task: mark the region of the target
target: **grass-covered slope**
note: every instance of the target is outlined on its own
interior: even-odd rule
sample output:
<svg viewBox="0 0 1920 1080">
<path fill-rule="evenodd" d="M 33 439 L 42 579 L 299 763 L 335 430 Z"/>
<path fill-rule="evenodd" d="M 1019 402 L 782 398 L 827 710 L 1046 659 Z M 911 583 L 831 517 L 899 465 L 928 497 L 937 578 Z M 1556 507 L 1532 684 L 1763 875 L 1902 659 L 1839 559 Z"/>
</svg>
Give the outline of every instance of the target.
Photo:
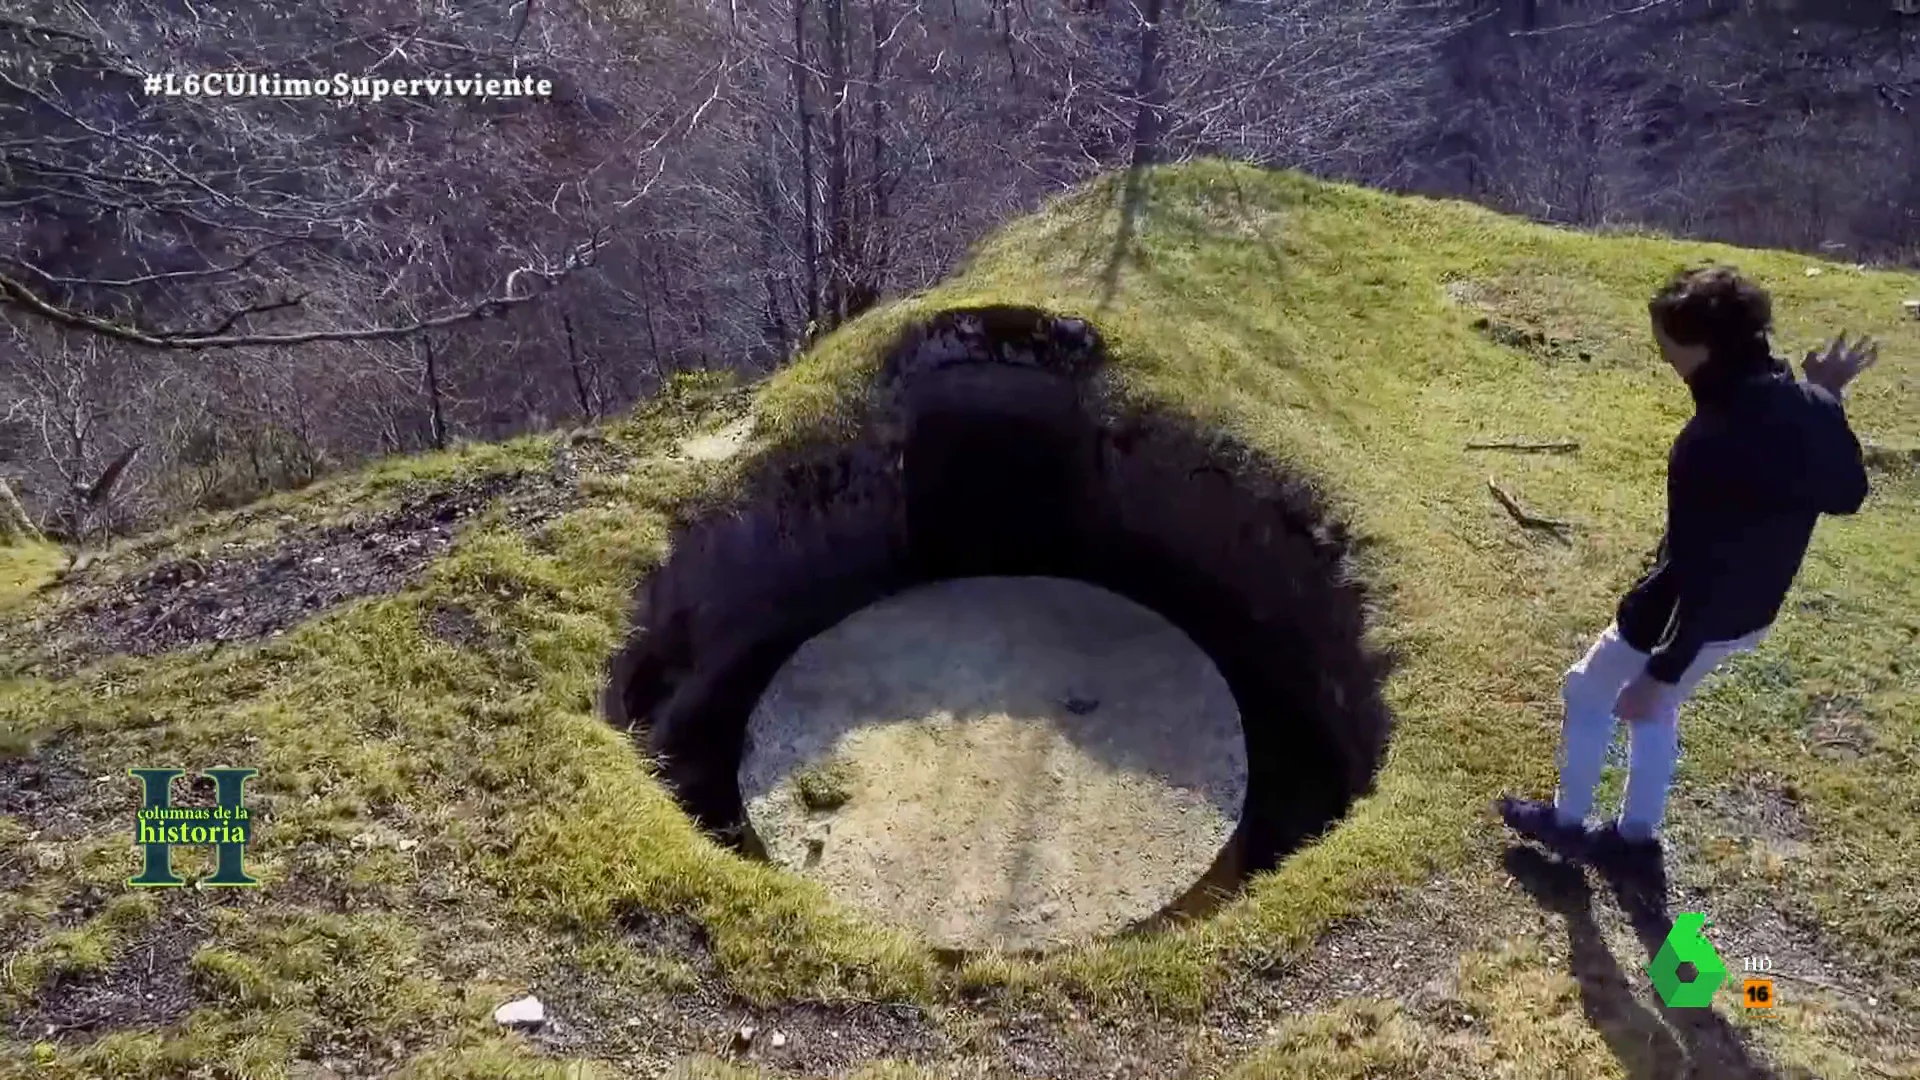
<svg viewBox="0 0 1920 1080">
<path fill-rule="evenodd" d="M 1920 484 L 1903 449 L 1920 445 L 1920 323 L 1899 321 L 1916 278 L 1644 236 L 1578 236 L 1482 212 L 1209 162 L 1091 186 L 991 238 L 948 285 L 870 313 L 764 386 L 729 391 L 688 383 L 605 430 L 400 461 L 116 548 L 74 582 L 31 592 L 58 568 L 43 550 L 0 554 L 0 648 L 0 1070 L 47 1076 L 622 1075 L 689 1059 L 697 1071 L 848 1072 L 896 1057 L 932 1074 L 981 1068 L 1048 1075 L 1171 1075 L 1183 1067 L 1251 1076 L 1663 1076 L 1888 1076 L 1917 1067 L 1920 963 Z M 1312 477 L 1365 544 L 1377 642 L 1400 657 L 1385 691 L 1398 722 L 1374 795 L 1217 917 L 1155 938 L 1091 946 L 1043 961 L 979 959 L 950 970 L 908 939 L 836 909 L 808 884 L 731 854 L 701 836 L 595 704 L 638 582 L 664 558 L 673 520 L 714 502 L 761 456 L 851 431 L 882 354 L 903 326 L 945 308 L 984 303 L 1028 304 L 1090 319 L 1105 337 L 1120 394 L 1218 427 Z M 1770 955 L 1784 1002 L 1769 1015 L 1666 1013 L 1652 1003 L 1642 947 L 1605 898 L 1508 852 L 1487 805 L 1500 790 L 1551 788 L 1560 672 L 1604 624 L 1660 529 L 1664 453 L 1690 402 L 1647 343 L 1645 297 L 1679 263 L 1731 260 L 1775 290 L 1781 348 L 1796 354 L 1841 327 L 1880 335 L 1884 356 L 1849 405 L 1856 431 L 1883 448 L 1860 515 L 1822 524 L 1796 591 L 1767 646 L 1709 682 L 1687 711 L 1672 820 L 1678 910 L 1705 910 L 1724 956 Z M 135 766 L 252 766 L 257 890 L 130 890 Z M 144 612 L 122 581 L 179 595 L 146 616 L 158 632 L 198 617 L 180 575 L 241 592 L 262 551 L 339 566 L 368 596 L 292 612 L 258 640 L 86 660 L 104 620 Z M 742 455 L 718 462 L 679 452 L 684 440 L 751 414 L 756 432 Z M 531 1039 L 495 1028 L 493 1006 L 532 989 L 560 1021 Z M 1490 477 L 1537 514 L 1573 523 L 1568 544 L 1518 526 L 1489 494 Z M 1573 454 L 1517 454 L 1464 448 L 1499 439 L 1578 442 Z M 421 537 L 418 559 L 388 564 L 359 554 Z M 70 661 L 29 671 L 24 658 L 65 637 Z M 461 517 L 416 509 L 446 491 L 465 492 Z M 210 858 L 182 848 L 174 865 L 189 876 L 210 871 Z"/>
</svg>

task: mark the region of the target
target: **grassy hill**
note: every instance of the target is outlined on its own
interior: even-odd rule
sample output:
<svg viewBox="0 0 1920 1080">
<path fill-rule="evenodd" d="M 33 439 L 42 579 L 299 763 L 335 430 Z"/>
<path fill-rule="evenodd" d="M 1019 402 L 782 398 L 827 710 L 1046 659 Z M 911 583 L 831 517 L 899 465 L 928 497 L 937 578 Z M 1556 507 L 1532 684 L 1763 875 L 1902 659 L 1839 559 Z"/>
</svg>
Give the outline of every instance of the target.
<svg viewBox="0 0 1920 1080">
<path fill-rule="evenodd" d="M 396 461 L 115 547 L 68 583 L 44 549 L 0 555 L 0 1073 L 50 1077 L 609 1076 L 636 1073 L 866 1075 L 1251 1076 L 1907 1076 L 1920 1065 L 1920 482 L 1904 449 L 1920 446 L 1920 323 L 1900 321 L 1915 277 L 1648 236 L 1588 237 L 1477 210 L 1205 162 L 1107 180 L 998 233 L 945 286 L 875 310 L 760 387 L 687 377 L 642 412 L 601 428 Z M 810 884 L 733 854 L 695 828 L 630 740 L 598 716 L 599 686 L 626 633 L 635 586 L 668 557 L 673 525 L 717 504 L 763 464 L 860 430 L 868 386 L 897 334 L 940 310 L 984 304 L 1031 305 L 1089 320 L 1104 337 L 1115 397 L 1216 429 L 1308 478 L 1361 543 L 1373 643 L 1398 659 L 1382 690 L 1396 722 L 1374 789 L 1333 829 L 1209 920 L 1039 959 L 976 957 L 958 965 L 832 905 Z M 1841 327 L 1879 335 L 1886 346 L 1849 405 L 1855 429 L 1879 447 L 1870 502 L 1857 517 L 1823 522 L 1794 595 L 1766 646 L 1707 683 L 1683 717 L 1683 758 L 1670 817 L 1677 910 L 1705 911 L 1723 957 L 1766 954 L 1778 973 L 1779 1008 L 1662 1011 L 1642 974 L 1649 953 L 1606 893 L 1509 847 L 1488 806 L 1502 789 L 1551 790 L 1561 672 L 1605 622 L 1660 530 L 1665 452 L 1691 403 L 1649 345 L 1644 299 L 1679 263 L 1731 261 L 1775 290 L 1779 347 L 1794 357 Z M 253 766 L 255 890 L 130 890 L 135 767 Z M 493 1007 L 531 990 L 558 1022 L 528 1037 L 495 1027 Z M 1565 542 L 1517 524 L 1488 491 L 1490 478 L 1535 514 L 1571 523 Z M 1570 454 L 1467 450 L 1469 441 L 1576 441 Z M 688 453 L 693 437 L 747 429 L 739 454 Z M 210 855 L 181 848 L 173 866 L 188 878 L 210 872 Z"/>
</svg>

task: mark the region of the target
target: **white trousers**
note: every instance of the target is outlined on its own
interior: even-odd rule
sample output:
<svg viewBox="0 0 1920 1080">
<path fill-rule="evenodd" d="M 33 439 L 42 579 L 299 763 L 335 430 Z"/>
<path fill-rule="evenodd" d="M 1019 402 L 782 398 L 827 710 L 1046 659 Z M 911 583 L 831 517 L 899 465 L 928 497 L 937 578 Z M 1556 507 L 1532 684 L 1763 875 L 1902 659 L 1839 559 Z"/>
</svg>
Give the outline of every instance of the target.
<svg viewBox="0 0 1920 1080">
<path fill-rule="evenodd" d="M 1558 820 L 1567 826 L 1582 823 L 1588 815 L 1615 727 L 1614 704 L 1624 685 L 1643 672 L 1650 655 L 1631 647 L 1619 634 L 1617 624 L 1609 624 L 1585 655 L 1567 671 L 1561 690 L 1566 709 L 1562 737 L 1559 784 L 1555 800 Z M 1637 840 L 1654 836 L 1662 821 L 1678 755 L 1677 723 L 1680 706 L 1707 675 L 1729 657 L 1756 648 L 1769 631 L 1764 628 L 1740 639 L 1706 644 L 1676 684 L 1665 686 L 1650 718 L 1630 725 L 1629 771 L 1619 819 L 1621 833 Z"/>
</svg>

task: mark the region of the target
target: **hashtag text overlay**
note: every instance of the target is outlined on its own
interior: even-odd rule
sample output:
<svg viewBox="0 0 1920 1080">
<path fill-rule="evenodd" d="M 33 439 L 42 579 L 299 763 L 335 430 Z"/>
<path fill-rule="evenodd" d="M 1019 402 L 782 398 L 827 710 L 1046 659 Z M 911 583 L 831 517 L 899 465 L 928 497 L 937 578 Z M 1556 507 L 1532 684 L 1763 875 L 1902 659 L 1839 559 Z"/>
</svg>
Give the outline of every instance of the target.
<svg viewBox="0 0 1920 1080">
<path fill-rule="evenodd" d="M 322 98 L 377 101 L 390 97 L 422 98 L 427 97 L 547 97 L 552 91 L 551 79 L 520 76 L 506 78 L 473 76 L 393 78 L 348 75 L 344 73 L 312 77 L 300 77 L 252 72 L 206 72 L 202 73 L 158 73 L 145 76 L 145 92 L 150 96 L 265 98 Z"/>
</svg>

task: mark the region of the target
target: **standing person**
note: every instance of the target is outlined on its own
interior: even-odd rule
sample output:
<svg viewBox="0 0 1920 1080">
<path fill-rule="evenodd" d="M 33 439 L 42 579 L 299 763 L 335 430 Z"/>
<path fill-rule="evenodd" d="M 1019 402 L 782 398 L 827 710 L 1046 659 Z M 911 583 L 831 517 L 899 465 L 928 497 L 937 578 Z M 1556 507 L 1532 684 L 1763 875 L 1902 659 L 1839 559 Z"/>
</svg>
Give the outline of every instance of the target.
<svg viewBox="0 0 1920 1080">
<path fill-rule="evenodd" d="M 1677 273 L 1649 302 L 1653 334 L 1663 358 L 1689 386 L 1696 410 L 1673 444 L 1668 465 L 1666 529 L 1649 570 L 1619 602 L 1615 619 L 1566 674 L 1559 782 L 1553 802 L 1502 797 L 1501 816 L 1514 831 L 1567 855 L 1591 855 L 1603 868 L 1664 893 L 1659 831 L 1675 766 L 1679 707 L 1703 678 L 1728 657 L 1755 648 L 1769 631 L 1798 572 L 1819 514 L 1851 514 L 1860 507 L 1869 489 L 1860 447 L 1841 405 L 1847 383 L 1877 361 L 1878 347 L 1869 338 L 1850 344 L 1844 334 L 1803 361 L 1804 383 L 1770 350 L 1771 302 L 1767 293 L 1729 267 Z M 1629 774 L 1621 812 L 1615 821 L 1589 826 L 1587 816 L 1617 718 L 1630 726 Z"/>
</svg>

